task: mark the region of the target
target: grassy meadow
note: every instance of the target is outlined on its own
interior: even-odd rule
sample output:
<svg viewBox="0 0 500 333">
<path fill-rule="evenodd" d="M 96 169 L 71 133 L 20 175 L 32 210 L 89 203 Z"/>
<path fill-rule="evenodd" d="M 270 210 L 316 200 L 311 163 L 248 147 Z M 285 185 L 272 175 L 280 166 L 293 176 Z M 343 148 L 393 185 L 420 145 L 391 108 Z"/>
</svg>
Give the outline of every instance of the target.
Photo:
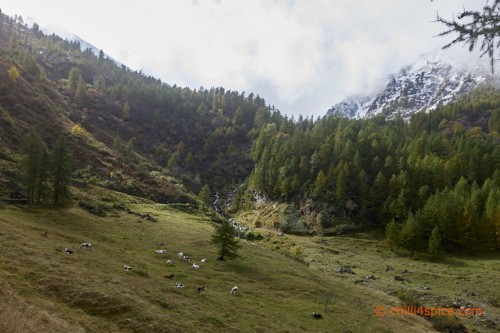
<svg viewBox="0 0 500 333">
<path fill-rule="evenodd" d="M 413 261 L 390 251 L 371 237 L 308 238 L 289 236 L 279 237 L 269 230 L 255 230 L 265 237 L 253 243 L 242 239 L 239 259 L 223 262 L 218 261 L 216 249 L 209 241 L 214 225 L 204 214 L 174 205 L 162 205 L 91 186 L 77 196 L 102 203 L 107 212 L 104 217 L 92 214 L 76 205 L 66 210 L 39 209 L 4 205 L 0 207 L 0 332 L 7 332 L 222 332 L 433 332 L 432 323 L 418 316 L 378 317 L 373 313 L 376 306 L 402 306 L 400 291 L 416 292 L 424 284 L 433 289 L 422 293 L 422 297 L 442 297 L 445 302 L 452 294 L 464 298 L 463 293 L 470 289 L 479 295 L 471 298 L 478 307 L 487 299 L 498 302 L 498 290 L 494 273 L 500 269 L 499 257 L 478 260 L 453 258 L 443 263 L 434 263 L 423 260 Z M 411 282 L 398 285 L 385 270 L 387 265 L 392 265 L 396 273 L 408 268 L 409 273 L 402 274 Z M 336 268 L 343 265 L 351 265 L 355 274 L 338 274 Z M 489 318 L 498 316 L 498 308 L 486 304 Z M 179 250 L 190 256 L 192 261 L 183 261 L 176 258 Z M 82 242 L 92 242 L 92 251 L 78 249 Z M 313 311 L 321 313 L 324 319 L 316 320 L 310 316 Z M 229 292 L 233 286 L 239 286 L 239 293 L 234 296 Z M 294 255 L 284 255 L 283 249 L 295 249 Z M 65 246 L 74 249 L 72 256 L 63 252 Z M 362 277 L 373 273 L 377 280 L 367 280 Z M 155 221 L 142 218 L 137 214 L 149 214 Z M 186 285 L 183 289 L 174 288 L 175 281 Z M 166 249 L 165 255 L 155 254 L 156 249 Z M 197 287 L 205 285 L 205 292 L 198 294 Z M 192 268 L 193 262 L 202 266 L 198 271 Z M 476 325 L 478 332 L 488 332 L 480 325 Z M 174 265 L 167 265 L 166 259 L 174 259 Z M 124 270 L 123 265 L 133 266 L 131 271 Z M 455 279 L 464 283 L 454 285 Z M 199 262 L 206 257 L 207 263 Z"/>
</svg>

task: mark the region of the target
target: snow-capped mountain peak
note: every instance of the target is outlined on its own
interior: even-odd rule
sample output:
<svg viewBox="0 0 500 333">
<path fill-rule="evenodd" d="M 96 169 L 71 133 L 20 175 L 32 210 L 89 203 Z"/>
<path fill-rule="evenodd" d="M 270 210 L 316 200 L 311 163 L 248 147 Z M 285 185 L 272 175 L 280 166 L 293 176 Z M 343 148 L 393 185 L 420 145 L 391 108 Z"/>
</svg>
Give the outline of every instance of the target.
<svg viewBox="0 0 500 333">
<path fill-rule="evenodd" d="M 442 53 L 438 53 L 421 57 L 412 65 L 404 67 L 396 74 L 390 75 L 385 86 L 379 91 L 370 95 L 364 95 L 351 96 L 338 103 L 328 110 L 327 115 L 339 115 L 351 118 L 363 118 L 372 116 L 384 112 L 388 118 L 399 112 L 404 118 L 408 118 L 411 114 L 423 110 L 431 110 L 454 101 L 488 79 L 491 75 L 487 66 L 482 66 L 480 61 L 473 62 L 474 66 L 462 62 L 456 59 L 445 58 Z"/>
</svg>

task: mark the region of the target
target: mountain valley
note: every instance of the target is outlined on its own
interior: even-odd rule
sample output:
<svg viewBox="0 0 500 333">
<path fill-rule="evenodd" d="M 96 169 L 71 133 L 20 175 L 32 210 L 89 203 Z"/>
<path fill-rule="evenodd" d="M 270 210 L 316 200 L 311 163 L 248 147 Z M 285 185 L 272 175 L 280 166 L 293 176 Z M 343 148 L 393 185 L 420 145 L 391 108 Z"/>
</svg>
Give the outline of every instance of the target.
<svg viewBox="0 0 500 333">
<path fill-rule="evenodd" d="M 493 332 L 500 329 L 500 297 L 497 274 L 500 264 L 500 91 L 493 86 L 490 72 L 465 72 L 438 58 L 426 58 L 392 76 L 382 92 L 365 97 L 351 97 L 332 107 L 322 119 L 288 117 L 258 95 L 216 87 L 194 89 L 167 83 L 119 64 L 101 51 L 92 50 L 79 40 L 69 41 L 24 23 L 21 17 L 10 17 L 0 12 L 0 301 L 0 332 L 14 332 L 224 332 Z M 376 310 L 408 306 L 435 308 L 481 308 L 485 313 L 467 316 L 379 315 Z M 238 258 L 222 260 L 211 237 L 225 223 L 233 223 L 230 238 L 239 241 Z M 91 242 L 91 251 L 79 246 Z M 229 292 L 237 285 L 236 296 Z"/>
</svg>

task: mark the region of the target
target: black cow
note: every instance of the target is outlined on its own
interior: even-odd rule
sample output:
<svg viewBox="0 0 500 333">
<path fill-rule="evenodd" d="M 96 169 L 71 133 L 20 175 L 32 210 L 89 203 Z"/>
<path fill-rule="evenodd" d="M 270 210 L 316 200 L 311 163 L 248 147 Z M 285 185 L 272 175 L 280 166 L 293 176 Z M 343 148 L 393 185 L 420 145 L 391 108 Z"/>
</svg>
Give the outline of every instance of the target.
<svg viewBox="0 0 500 333">
<path fill-rule="evenodd" d="M 312 317 L 315 319 L 323 319 L 322 315 L 318 313 L 312 312 Z"/>
</svg>

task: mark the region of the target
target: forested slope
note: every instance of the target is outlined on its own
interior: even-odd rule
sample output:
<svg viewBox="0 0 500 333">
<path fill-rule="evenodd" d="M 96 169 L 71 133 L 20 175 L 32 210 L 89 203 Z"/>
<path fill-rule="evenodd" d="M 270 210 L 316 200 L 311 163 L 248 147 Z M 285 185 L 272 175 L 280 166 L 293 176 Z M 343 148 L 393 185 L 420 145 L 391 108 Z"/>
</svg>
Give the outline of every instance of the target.
<svg viewBox="0 0 500 333">
<path fill-rule="evenodd" d="M 188 89 L 164 83 L 159 80 L 115 63 L 101 52 L 97 56 L 90 49 L 82 50 L 79 43 L 64 40 L 55 35 L 45 35 L 35 23 L 32 28 L 24 24 L 22 17 L 9 17 L 0 13 L 0 124 L 2 128 L 1 155 L 9 172 L 4 173 L 4 190 L 16 186 L 15 163 L 22 142 L 29 132 L 37 132 L 50 149 L 60 135 L 66 136 L 76 158 L 73 162 L 76 178 L 131 193 L 150 197 L 160 201 L 191 201 L 182 193 L 199 191 L 203 184 L 208 184 L 213 189 L 221 189 L 228 185 L 242 182 L 254 166 L 248 154 L 252 140 L 258 128 L 273 114 L 279 119 L 283 118 L 279 112 L 272 112 L 263 99 L 258 96 L 217 88 Z"/>
<path fill-rule="evenodd" d="M 437 226 L 445 249 L 451 251 L 468 250 L 473 251 L 490 250 L 498 246 L 497 234 L 500 220 L 500 136 L 500 92 L 491 88 L 483 87 L 454 104 L 427 113 L 421 112 L 413 115 L 408 123 L 399 118 L 388 120 L 380 116 L 368 119 L 352 120 L 340 117 L 326 117 L 312 124 L 306 122 L 284 127 L 271 123 L 262 128 L 252 150 L 256 165 L 248 184 L 268 198 L 290 203 L 289 219 L 279 226 L 287 231 L 301 233 L 315 232 L 332 233 L 372 226 L 384 228 L 391 220 L 396 235 L 392 245 L 402 245 L 410 249 L 421 248 L 425 249 L 432 230 Z M 238 196 L 240 203 L 244 196 Z"/>
</svg>

